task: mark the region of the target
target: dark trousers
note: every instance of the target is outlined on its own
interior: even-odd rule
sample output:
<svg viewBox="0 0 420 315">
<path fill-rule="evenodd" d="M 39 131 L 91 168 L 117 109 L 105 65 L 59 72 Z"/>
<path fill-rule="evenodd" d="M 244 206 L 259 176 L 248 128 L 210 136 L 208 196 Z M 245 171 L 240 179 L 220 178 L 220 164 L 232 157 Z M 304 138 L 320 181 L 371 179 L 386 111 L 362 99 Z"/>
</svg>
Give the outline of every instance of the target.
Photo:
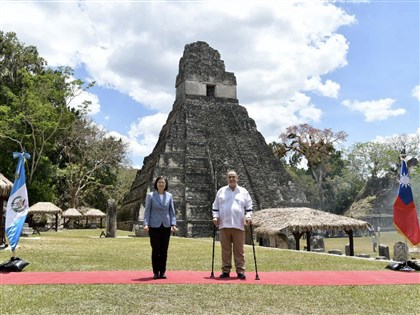
<svg viewBox="0 0 420 315">
<path fill-rule="evenodd" d="M 171 231 L 170 226 L 168 229 L 162 225 L 158 228 L 153 228 L 149 227 L 150 242 L 152 249 L 152 266 L 154 274 L 159 273 L 165 273 L 166 269 L 167 255 L 170 237 Z"/>
</svg>

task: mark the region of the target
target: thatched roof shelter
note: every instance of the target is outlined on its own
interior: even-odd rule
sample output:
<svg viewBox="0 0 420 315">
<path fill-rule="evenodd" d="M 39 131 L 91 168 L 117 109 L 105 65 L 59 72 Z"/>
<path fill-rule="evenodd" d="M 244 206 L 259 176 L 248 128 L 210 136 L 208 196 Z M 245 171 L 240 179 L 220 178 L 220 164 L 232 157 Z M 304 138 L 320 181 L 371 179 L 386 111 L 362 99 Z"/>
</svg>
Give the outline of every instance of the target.
<svg viewBox="0 0 420 315">
<path fill-rule="evenodd" d="M 9 196 L 13 186 L 13 183 L 2 174 L 0 172 L 0 199 L 7 199 Z"/>
<path fill-rule="evenodd" d="M 63 226 L 65 227 L 69 227 L 69 226 L 73 227 L 74 226 L 74 222 L 73 223 L 72 225 L 69 224 L 73 221 L 76 221 L 78 225 L 79 221 L 79 219 L 83 217 L 82 213 L 80 212 L 75 208 L 70 208 L 65 211 L 64 211 L 62 215 L 63 219 Z M 67 223 L 66 221 L 67 218 Z"/>
<path fill-rule="evenodd" d="M 8 199 L 13 186 L 13 183 L 9 180 L 2 174 L 0 172 L 0 245 L 4 244 L 5 242 L 5 233 L 3 213 L 4 209 L 5 200 L 7 200 Z"/>
<path fill-rule="evenodd" d="M 84 215 L 84 216 L 91 217 L 106 217 L 106 214 L 104 213 L 98 209 L 97 209 L 92 208 L 88 210 Z"/>
<path fill-rule="evenodd" d="M 86 217 L 86 227 L 88 227 L 88 218 L 100 218 L 100 228 L 102 228 L 103 224 L 103 218 L 107 217 L 105 216 L 107 215 L 98 209 L 90 208 L 85 214 L 84 212 L 84 217 Z"/>
<path fill-rule="evenodd" d="M 76 209 L 74 208 L 70 208 L 65 211 L 64 210 L 63 215 L 62 213 L 63 218 L 79 218 L 83 215 Z"/>
<path fill-rule="evenodd" d="M 62 213 L 62 209 L 50 202 L 39 202 L 29 207 L 29 213 L 31 213 L 36 214 L 34 213 L 41 214 L 51 214 Z"/>
<path fill-rule="evenodd" d="M 266 209 L 255 212 L 253 218 L 253 223 L 255 226 L 255 231 L 262 234 L 270 235 L 274 235 L 287 227 L 291 233 L 298 232 L 300 233 L 317 230 L 337 230 L 341 231 L 346 230 L 354 230 L 358 229 L 365 230 L 371 225 L 368 222 L 326 212 L 309 208 L 301 207 L 295 208 L 278 208 Z"/>
<path fill-rule="evenodd" d="M 274 235 L 287 228 L 294 236 L 296 240 L 296 249 L 299 250 L 299 240 L 304 233 L 308 234 L 307 240 L 308 240 L 307 248 L 310 250 L 310 235 L 311 231 L 324 230 L 345 231 L 349 235 L 350 241 L 350 255 L 354 255 L 353 244 L 353 230 L 366 230 L 371 226 L 368 222 L 309 208 L 303 207 L 297 207 L 295 208 L 274 208 L 261 210 L 254 213 L 253 222 L 257 234 L 270 236 Z"/>
<path fill-rule="evenodd" d="M 61 208 L 57 207 L 57 206 L 50 202 L 39 202 L 29 207 L 28 213 L 31 214 L 54 214 L 55 216 L 55 230 L 58 231 L 58 215 L 62 213 L 62 212 Z"/>
</svg>

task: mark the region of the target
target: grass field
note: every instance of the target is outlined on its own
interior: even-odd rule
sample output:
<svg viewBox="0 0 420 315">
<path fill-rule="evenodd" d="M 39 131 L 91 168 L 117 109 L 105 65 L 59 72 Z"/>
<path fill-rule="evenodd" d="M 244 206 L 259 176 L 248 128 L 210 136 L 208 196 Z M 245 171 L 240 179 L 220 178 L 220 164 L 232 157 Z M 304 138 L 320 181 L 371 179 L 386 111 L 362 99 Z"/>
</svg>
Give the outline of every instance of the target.
<svg viewBox="0 0 420 315">
<path fill-rule="evenodd" d="M 213 314 L 334 314 L 420 314 L 420 286 L 410 285 L 366 286 L 329 286 L 321 287 L 256 285 L 145 285 L 26 285 L 18 286 L 4 285 L 0 286 L 0 314 L 144 314 Z M 149 238 L 130 237 L 131 232 L 117 231 L 117 238 L 99 238 L 101 230 L 65 230 L 57 232 L 51 231 L 21 239 L 16 254 L 31 263 L 23 272 L 28 271 L 138 270 L 151 270 Z M 259 247 L 256 248 L 259 271 L 318 270 L 383 270 L 389 262 L 368 259 Z M 191 239 L 172 237 L 169 250 L 168 265 L 168 276 L 171 270 L 211 270 L 211 239 Z M 365 253 L 375 257 L 377 253 L 373 253 L 370 237 L 355 238 L 355 253 Z M 389 245 L 391 256 L 393 244 L 403 239 L 394 232 L 381 233 L 380 242 Z M 348 238 L 325 239 L 326 249 L 339 249 L 343 251 Z M 246 245 L 247 273 L 254 272 L 252 247 Z M 216 242 L 215 267 L 218 272 L 220 264 L 220 247 Z M 0 254 L 0 262 L 7 261 L 11 255 L 10 251 L 2 250 Z M 419 254 L 409 256 L 419 259 Z"/>
</svg>

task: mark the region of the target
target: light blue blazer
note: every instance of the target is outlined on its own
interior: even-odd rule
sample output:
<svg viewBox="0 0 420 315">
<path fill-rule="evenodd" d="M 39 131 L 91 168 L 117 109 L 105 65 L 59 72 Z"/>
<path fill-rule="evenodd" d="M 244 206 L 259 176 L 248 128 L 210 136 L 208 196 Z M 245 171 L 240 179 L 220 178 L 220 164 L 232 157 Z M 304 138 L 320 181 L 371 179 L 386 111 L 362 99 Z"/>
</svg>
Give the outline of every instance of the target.
<svg viewBox="0 0 420 315">
<path fill-rule="evenodd" d="M 163 223 L 163 226 L 169 228 L 171 225 L 176 226 L 176 220 L 175 211 L 172 194 L 165 192 L 162 201 L 157 191 L 154 191 L 147 194 L 144 219 L 143 224 L 153 228 L 159 228 Z"/>
</svg>

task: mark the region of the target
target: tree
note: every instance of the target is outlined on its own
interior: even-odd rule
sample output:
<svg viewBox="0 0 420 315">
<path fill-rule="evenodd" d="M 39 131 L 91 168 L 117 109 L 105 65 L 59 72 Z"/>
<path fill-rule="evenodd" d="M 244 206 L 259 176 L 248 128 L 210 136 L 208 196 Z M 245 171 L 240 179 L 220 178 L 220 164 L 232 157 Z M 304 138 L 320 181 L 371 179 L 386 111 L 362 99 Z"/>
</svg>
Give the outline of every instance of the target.
<svg viewBox="0 0 420 315">
<path fill-rule="evenodd" d="M 416 206 L 418 214 L 420 215 L 420 165 L 416 165 L 416 166 L 411 167 L 409 171 L 410 180 L 413 196 L 414 202 Z"/>
<path fill-rule="evenodd" d="M 72 121 L 76 118 L 66 105 L 65 96 L 66 87 L 65 78 L 61 72 L 48 69 L 43 73 L 34 76 L 23 70 L 22 90 L 11 97 L 10 106 L 8 106 L 7 115 L 2 119 L 0 135 L 5 138 L 18 144 L 21 151 L 25 150 L 31 154 L 31 158 L 28 162 L 29 167 L 29 171 L 27 176 L 29 185 L 33 180 L 35 174 L 39 169 L 41 163 L 46 163 L 45 157 L 54 152 L 55 143 L 57 139 L 65 133 Z"/>
<path fill-rule="evenodd" d="M 122 141 L 108 135 L 106 131 L 98 127 L 86 116 L 75 121 L 65 138 L 59 143 L 60 151 L 60 171 L 61 203 L 75 208 L 84 205 L 100 205 L 102 209 L 106 206 L 106 200 L 109 198 L 117 179 L 117 173 L 119 168 L 125 161 L 127 145 Z"/>
<path fill-rule="evenodd" d="M 351 171 L 345 166 L 341 171 L 339 175 L 326 177 L 326 181 L 324 191 L 327 191 L 326 198 L 326 209 L 330 212 L 338 214 L 343 214 L 351 205 L 363 187 L 365 183 L 358 175 Z"/>
<path fill-rule="evenodd" d="M 285 132 L 280 135 L 282 142 L 278 148 L 276 153 L 280 157 L 288 155 L 289 160 L 292 160 L 294 164 L 300 163 L 304 157 L 307 163 L 307 166 L 316 182 L 320 203 L 320 209 L 324 209 L 324 196 L 322 184 L 328 171 L 331 171 L 331 158 L 336 152 L 334 144 L 345 141 L 347 135 L 343 130 L 336 133 L 332 132 L 330 128 L 321 130 L 313 127 L 307 124 L 303 124 L 288 127 Z"/>
<path fill-rule="evenodd" d="M 38 74 L 42 72 L 46 63 L 38 54 L 37 49 L 33 46 L 25 46 L 18 41 L 15 33 L 5 33 L 0 30 L 0 146 L 2 150 L 0 157 L 0 166 L 3 172 L 11 177 L 14 173 L 15 163 L 11 158 L 13 151 L 17 151 L 22 150 L 22 144 L 16 132 L 16 128 L 22 129 L 18 118 L 14 117 L 21 112 L 13 106 L 16 101 L 16 97 L 22 89 L 24 73 Z"/>
<path fill-rule="evenodd" d="M 301 188 L 308 202 L 308 206 L 315 208 L 319 206 L 319 198 L 318 189 L 315 181 L 311 173 L 308 169 L 299 168 L 289 164 L 285 164 L 285 170 L 290 174 L 297 186 Z"/>
<path fill-rule="evenodd" d="M 119 169 L 116 182 L 114 184 L 114 190 L 110 193 L 112 193 L 111 198 L 117 201 L 117 208 L 120 209 L 123 201 L 127 193 L 130 189 L 136 177 L 138 169 L 123 167 Z M 117 216 L 117 221 L 130 221 L 132 218 L 132 214 L 131 209 L 125 207 L 125 210 L 118 211 Z"/>
<path fill-rule="evenodd" d="M 384 140 L 384 143 L 389 144 L 392 149 L 400 153 L 404 150 L 407 157 L 413 157 L 418 159 L 420 156 L 420 132 L 415 134 L 403 134 L 394 136 Z"/>
<path fill-rule="evenodd" d="M 86 84 L 80 80 L 74 80 L 72 68 L 62 67 L 54 70 L 47 67 L 46 61 L 38 55 L 37 49 L 32 46 L 26 46 L 18 41 L 14 33 L 6 33 L 0 32 L 0 143 L 4 154 L 0 158 L 0 164 L 6 169 L 5 173 L 12 174 L 14 169 L 13 162 L 10 158 L 13 151 L 27 151 L 32 157 L 28 160 L 27 183 L 33 200 L 41 199 L 50 200 L 54 197 L 54 182 L 56 174 L 55 160 L 57 155 L 57 144 L 81 113 L 68 107 L 72 99 L 86 89 L 90 88 L 93 84 Z"/>
<path fill-rule="evenodd" d="M 43 72 L 47 63 L 43 58 L 39 56 L 36 47 L 32 46 L 25 46 L 17 39 L 16 34 L 12 32 L 6 33 L 0 31 L 0 86 L 1 90 L 0 97 L 0 104 L 6 104 L 10 94 L 17 94 L 22 88 L 22 79 L 23 71 L 35 75 Z"/>
<path fill-rule="evenodd" d="M 365 180 L 372 178 L 380 178 L 389 175 L 395 176 L 398 172 L 399 158 L 400 150 L 393 148 L 389 143 L 369 142 L 364 143 L 356 143 L 350 147 L 347 153 L 347 158 L 349 161 L 349 169 L 358 174 Z"/>
</svg>

